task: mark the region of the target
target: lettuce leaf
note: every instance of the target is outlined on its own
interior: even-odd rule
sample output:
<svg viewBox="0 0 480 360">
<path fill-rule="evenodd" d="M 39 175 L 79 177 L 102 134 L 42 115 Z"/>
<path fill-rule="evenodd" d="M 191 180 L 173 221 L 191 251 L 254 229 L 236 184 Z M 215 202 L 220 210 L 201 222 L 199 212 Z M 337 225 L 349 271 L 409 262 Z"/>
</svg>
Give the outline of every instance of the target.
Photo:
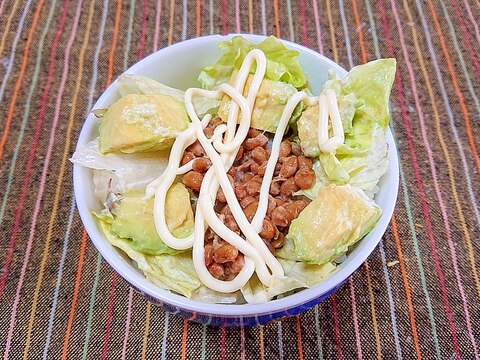
<svg viewBox="0 0 480 360">
<path fill-rule="evenodd" d="M 117 79 L 118 89 L 119 92 L 122 97 L 131 94 L 141 94 L 145 95 L 154 94 L 158 94 L 171 96 L 175 98 L 180 101 L 184 101 L 184 92 L 180 90 L 167 86 L 154 80 L 144 76 L 133 74 L 124 74 Z"/>
<path fill-rule="evenodd" d="M 205 67 L 200 74 L 198 79 L 204 89 L 215 90 L 220 84 L 228 82 L 234 70 L 240 69 L 243 61 L 248 52 L 253 49 L 259 49 L 263 51 L 267 59 L 266 78 L 275 81 L 280 81 L 291 84 L 296 88 L 303 88 L 306 84 L 306 77 L 297 60 L 299 53 L 294 50 L 288 49 L 283 43 L 273 36 L 270 36 L 258 44 L 254 44 L 240 36 L 235 36 L 229 40 L 219 43 L 220 48 L 224 50 L 224 54 L 213 65 Z"/>
<path fill-rule="evenodd" d="M 247 303 L 264 303 L 280 295 L 285 294 L 293 290 L 309 287 L 294 277 L 290 277 L 285 274 L 285 276 L 273 276 L 272 281 L 269 287 L 265 287 L 261 281 L 258 278 L 255 273 L 241 290 L 242 293 Z"/>
<path fill-rule="evenodd" d="M 284 269 L 285 275 L 298 281 L 302 283 L 307 287 L 312 287 L 321 282 L 333 273 L 336 269 L 336 267 L 333 263 L 329 262 L 323 265 L 310 264 L 303 262 L 282 259 L 278 259 Z"/>
<path fill-rule="evenodd" d="M 303 88 L 306 84 L 306 77 L 302 69 L 297 60 L 299 53 L 295 50 L 288 49 L 287 47 L 274 36 L 270 36 L 255 46 L 266 54 L 267 62 L 266 77 L 272 80 L 280 81 L 292 84 L 295 88 Z"/>
<path fill-rule="evenodd" d="M 387 147 L 384 130 L 379 126 L 375 125 L 371 131 L 365 142 L 370 142 L 369 147 L 363 154 L 357 154 L 353 151 L 343 158 L 339 155 L 342 166 L 348 172 L 350 177 L 348 181 L 349 184 L 365 191 L 372 199 L 374 195 L 378 190 L 378 184 L 380 177 L 388 170 Z"/>
<path fill-rule="evenodd" d="M 147 77 L 133 74 L 124 74 L 117 79 L 119 94 L 123 96 L 131 94 L 144 94 L 142 95 L 156 94 L 167 95 L 173 97 L 178 100 L 184 102 L 184 91 L 170 87 Z M 198 116 L 201 118 L 207 114 L 216 114 L 216 113 L 221 101 L 220 99 L 212 99 L 200 96 L 196 96 L 192 98 L 192 103 Z"/>
<path fill-rule="evenodd" d="M 390 120 L 389 97 L 395 76 L 396 66 L 396 59 L 380 59 L 353 68 L 343 80 L 334 77 L 327 81 L 324 87 L 332 89 L 336 92 L 343 125 L 345 130 L 345 143 L 337 148 L 335 153 L 319 153 L 317 166 L 315 170 L 317 177 L 317 183 L 310 189 L 296 193 L 303 194 L 314 200 L 319 189 L 331 183 L 339 185 L 349 184 L 365 191 L 370 198 L 378 191 L 377 183 L 388 167 L 387 148 L 385 133 Z"/>
<path fill-rule="evenodd" d="M 104 221 L 100 221 L 100 226 L 108 240 L 112 245 L 120 249 L 131 259 L 136 262 L 137 266 L 144 274 L 149 281 L 163 289 L 172 291 L 190 298 L 192 297 L 194 291 L 201 286 L 201 282 L 196 274 L 192 259 L 191 252 L 188 251 L 179 253 L 175 255 L 165 254 L 154 256 L 143 254 L 133 249 L 130 245 L 130 241 L 117 236 L 110 231 L 110 225 Z"/>
<path fill-rule="evenodd" d="M 72 163 L 92 169 L 93 173 L 94 190 L 95 196 L 99 201 L 103 203 L 109 193 L 125 193 L 131 191 L 143 191 L 146 185 L 161 175 L 167 166 L 169 154 L 167 151 L 136 154 L 130 154 L 116 153 L 102 154 L 99 150 L 97 138 L 76 150 L 70 159 Z"/>
<path fill-rule="evenodd" d="M 202 285 L 192 293 L 191 299 L 197 301 L 205 303 L 216 304 L 240 304 L 245 302 L 240 291 L 232 293 L 224 293 L 213 290 L 203 285 Z"/>
<path fill-rule="evenodd" d="M 357 109 L 355 117 L 363 122 L 379 124 L 383 129 L 389 125 L 390 117 L 389 98 L 392 86 L 395 78 L 396 66 L 396 60 L 392 58 L 382 59 L 372 61 L 363 65 L 356 66 L 350 70 L 344 82 L 344 87 L 343 92 L 346 94 L 353 93 L 357 99 L 364 100 L 364 105 Z"/>
<path fill-rule="evenodd" d="M 259 279 L 255 273 L 254 273 L 247 283 L 242 287 L 241 292 L 246 302 L 250 304 L 260 303 L 264 303 L 269 300 L 267 294 L 266 288 L 263 284 Z"/>
</svg>

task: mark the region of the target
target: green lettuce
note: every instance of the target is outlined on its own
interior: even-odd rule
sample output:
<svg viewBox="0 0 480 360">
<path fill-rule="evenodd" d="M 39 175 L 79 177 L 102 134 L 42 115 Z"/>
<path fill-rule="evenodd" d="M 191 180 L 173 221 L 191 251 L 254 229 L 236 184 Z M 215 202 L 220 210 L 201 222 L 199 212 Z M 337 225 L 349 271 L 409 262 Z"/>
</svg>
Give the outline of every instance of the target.
<svg viewBox="0 0 480 360">
<path fill-rule="evenodd" d="M 348 184 L 355 186 L 363 190 L 371 197 L 378 191 L 377 183 L 388 167 L 387 148 L 385 133 L 390 120 L 389 97 L 395 76 L 396 66 L 396 59 L 380 59 L 352 68 L 344 79 L 332 78 L 325 84 L 325 88 L 331 88 L 336 92 L 343 125 L 345 130 L 345 143 L 337 148 L 334 154 L 328 153 L 318 153 L 318 161 L 321 166 L 315 169 L 317 177 L 317 184 L 311 189 L 296 193 L 314 199 L 320 188 L 331 183 L 339 185 Z"/>
<path fill-rule="evenodd" d="M 144 76 L 133 74 L 125 74 L 120 76 L 117 80 L 118 91 L 122 97 L 131 94 L 140 94 L 145 95 L 158 94 L 171 96 L 175 98 L 180 101 L 184 101 L 184 91 L 173 88 L 158 82 L 150 78 Z"/>
<path fill-rule="evenodd" d="M 243 296 L 247 303 L 264 303 L 276 297 L 294 290 L 308 287 L 307 285 L 293 276 L 289 277 L 287 273 L 285 276 L 273 276 L 269 287 L 264 286 L 257 276 L 255 273 L 241 290 Z"/>
<path fill-rule="evenodd" d="M 138 191 L 144 191 L 145 187 L 152 181 L 159 177 L 167 167 L 169 155 L 169 151 L 163 151 L 140 153 L 126 154 L 118 152 L 103 154 L 99 151 L 99 143 L 98 138 L 77 149 L 70 159 L 72 163 L 91 169 L 93 173 L 94 195 L 102 204 L 110 193 L 122 193 Z"/>
<path fill-rule="evenodd" d="M 284 276 L 273 276 L 272 281 L 269 287 L 265 287 L 255 273 L 241 290 L 243 297 L 247 303 L 264 303 L 274 298 L 283 296 L 293 291 L 302 289 L 312 287 L 321 282 L 336 270 L 335 264 L 329 263 L 322 265 L 310 264 L 293 260 L 286 260 L 278 257 L 278 260 L 282 266 L 284 271 Z"/>
<path fill-rule="evenodd" d="M 224 54 L 213 65 L 205 67 L 200 74 L 198 79 L 203 88 L 211 90 L 216 89 L 220 84 L 228 82 L 234 70 L 240 69 L 244 59 L 250 50 L 255 49 L 259 49 L 263 51 L 267 59 L 266 78 L 275 81 L 280 81 L 291 84 L 296 88 L 301 88 L 305 87 L 307 81 L 305 75 L 298 62 L 298 52 L 287 48 L 283 43 L 273 36 L 270 36 L 258 44 L 254 44 L 240 36 L 235 36 L 229 40 L 219 43 L 220 48 L 224 50 Z M 255 64 L 251 67 L 255 70 Z"/>
<path fill-rule="evenodd" d="M 396 67 L 396 60 L 392 58 L 374 60 L 364 65 L 356 66 L 350 70 L 344 82 L 344 87 L 343 91 L 345 94 L 352 93 L 359 99 L 364 100 L 364 106 L 358 108 L 355 115 L 356 121 L 360 121 L 371 124 L 375 123 L 384 128 L 388 126 L 390 119 L 389 97 L 395 77 Z"/>
<path fill-rule="evenodd" d="M 298 281 L 306 285 L 304 287 L 312 287 L 326 279 L 329 276 L 336 270 L 336 266 L 333 263 L 329 262 L 323 265 L 310 264 L 308 263 L 283 259 L 279 258 L 279 261 L 284 269 L 285 275 Z"/>
<path fill-rule="evenodd" d="M 212 304 L 238 304 L 245 303 L 244 299 L 240 291 L 238 291 L 231 293 L 225 293 L 216 291 L 209 288 L 204 285 L 203 284 L 192 293 L 191 299 L 195 301 Z"/>
<path fill-rule="evenodd" d="M 122 250 L 131 259 L 136 262 L 137 267 L 141 270 L 149 281 L 163 289 L 172 291 L 185 296 L 191 298 L 195 290 L 199 288 L 202 284 L 197 275 L 193 264 L 191 251 L 182 252 L 175 255 L 165 254 L 155 256 L 144 254 L 135 250 L 131 246 L 131 240 L 121 238 L 112 233 L 110 226 L 107 222 L 100 221 L 100 226 L 108 240 L 112 245 Z"/>
<path fill-rule="evenodd" d="M 152 94 L 168 95 L 184 103 L 184 91 L 170 87 L 147 77 L 133 74 L 124 74 L 118 78 L 117 82 L 120 95 L 125 96 L 131 94 L 151 95 Z M 218 108 L 220 104 L 221 99 L 212 99 L 201 96 L 196 96 L 192 98 L 192 103 L 197 114 L 201 118 L 207 114 L 216 114 Z"/>
</svg>

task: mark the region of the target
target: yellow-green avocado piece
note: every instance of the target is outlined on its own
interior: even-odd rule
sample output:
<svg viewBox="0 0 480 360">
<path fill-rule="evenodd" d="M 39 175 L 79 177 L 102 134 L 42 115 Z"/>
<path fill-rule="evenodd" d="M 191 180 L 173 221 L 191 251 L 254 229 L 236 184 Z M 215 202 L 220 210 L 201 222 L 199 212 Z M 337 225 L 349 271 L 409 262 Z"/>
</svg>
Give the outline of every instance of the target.
<svg viewBox="0 0 480 360">
<path fill-rule="evenodd" d="M 170 254 L 178 253 L 178 251 L 167 246 L 159 237 L 155 227 L 153 210 L 154 206 L 154 199 L 145 199 L 141 193 L 132 193 L 124 195 L 114 209 L 114 219 L 112 220 L 110 230 L 116 235 L 122 238 L 131 239 L 130 246 L 135 250 L 149 255 Z M 181 238 L 185 238 L 193 232 L 194 224 L 194 219 L 193 212 L 190 201 L 190 196 L 188 191 L 182 183 L 176 183 L 171 186 L 167 193 L 165 210 L 167 226 L 174 236 Z"/>
<path fill-rule="evenodd" d="M 347 251 L 348 247 L 352 245 L 368 233 L 375 225 L 381 214 L 381 209 L 359 189 L 347 185 L 343 186 L 332 185 L 320 189 L 318 196 L 299 214 L 298 218 L 291 223 L 287 237 L 293 241 L 297 260 L 322 265 L 333 260 L 341 254 Z"/>
<path fill-rule="evenodd" d="M 112 105 L 108 109 L 101 119 L 99 130 L 99 148 L 102 153 L 117 151 L 128 153 L 169 149 L 173 143 L 178 133 L 186 129 L 189 123 L 189 118 L 183 103 L 171 96 L 155 94 L 142 95 L 138 94 L 130 94 L 123 97 Z"/>
<path fill-rule="evenodd" d="M 263 79 L 256 98 L 252 114 L 251 127 L 256 129 L 274 133 L 276 130 L 284 109 L 290 97 L 297 92 L 293 85 L 278 81 L 274 81 L 267 79 Z M 218 111 L 218 115 L 225 123 L 227 120 L 231 102 L 229 96 L 224 96 Z M 253 76 L 249 75 L 247 79 L 243 94 L 246 98 Z M 239 72 L 234 72 L 229 82 L 231 86 L 234 85 Z"/>
</svg>

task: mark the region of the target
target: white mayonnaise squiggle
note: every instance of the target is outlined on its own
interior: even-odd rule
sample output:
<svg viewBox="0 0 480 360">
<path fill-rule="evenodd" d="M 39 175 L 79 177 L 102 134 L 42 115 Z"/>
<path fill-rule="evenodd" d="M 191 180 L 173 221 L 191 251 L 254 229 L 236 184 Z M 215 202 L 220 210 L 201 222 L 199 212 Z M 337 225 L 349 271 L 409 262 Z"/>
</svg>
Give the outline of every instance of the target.
<svg viewBox="0 0 480 360">
<path fill-rule="evenodd" d="M 271 153 L 266 168 L 260 190 L 259 203 L 254 217 L 252 220 L 252 226 L 259 232 L 261 231 L 263 223 L 268 207 L 268 198 L 270 186 L 273 178 L 276 163 L 277 163 L 279 155 L 280 147 L 288 122 L 292 115 L 294 110 L 299 103 L 303 101 L 309 106 L 314 106 L 318 101 L 318 99 L 314 97 L 309 97 L 304 91 L 294 94 L 288 101 L 278 125 L 272 144 Z"/>
<path fill-rule="evenodd" d="M 244 141 L 250 127 L 254 103 L 266 71 L 266 58 L 261 50 L 252 50 L 247 55 L 238 73 L 235 85 L 222 84 L 217 91 L 213 91 L 191 88 L 185 92 L 185 106 L 192 123 L 187 129 L 178 135 L 172 147 L 167 168 L 161 176 L 146 187 L 146 197 L 155 195 L 154 208 L 154 217 L 156 229 L 163 242 L 174 249 L 182 250 L 192 248 L 193 261 L 196 272 L 203 284 L 214 290 L 222 292 L 233 292 L 242 288 L 255 272 L 262 283 L 269 287 L 273 278 L 280 278 L 285 275 L 281 264 L 269 250 L 259 235 L 268 207 L 268 194 L 274 171 L 279 155 L 280 144 L 289 121 L 296 106 L 303 100 L 309 107 L 319 102 L 317 97 L 310 97 L 304 92 L 297 93 L 290 98 L 285 107 L 272 143 L 271 153 L 261 185 L 258 208 L 251 223 L 247 219 L 235 195 L 234 190 L 227 176 L 227 172 L 234 162 L 240 146 Z M 178 175 L 186 173 L 192 169 L 192 161 L 180 167 L 181 158 L 186 148 L 197 140 L 200 142 L 212 164 L 203 179 L 196 208 L 193 234 L 186 238 L 177 238 L 171 234 L 166 224 L 165 211 L 166 193 Z M 244 256 L 245 261 L 242 269 L 232 281 L 218 280 L 211 275 L 204 263 L 204 236 L 208 226 L 226 242 L 238 249 Z M 320 95 L 320 116 L 318 138 L 322 151 L 343 142 L 343 131 L 337 106 L 335 114 L 336 101 L 335 94 L 332 103 L 331 94 L 327 91 L 326 95 Z M 219 100 L 225 93 L 232 99 L 226 124 L 219 125 L 214 131 L 212 138 L 208 139 L 203 130 L 212 118 L 207 114 L 201 121 L 198 117 L 192 103 L 192 98 L 197 95 Z M 244 239 L 227 227 L 218 217 L 214 209 L 216 195 L 220 186 L 223 191 L 226 200 L 239 227 L 246 239 Z M 254 60 L 256 64 L 256 70 L 248 90 L 246 98 L 242 95 Z M 332 118 L 333 138 L 328 140 L 328 112 Z"/>
<path fill-rule="evenodd" d="M 331 89 L 326 89 L 325 94 L 321 94 L 319 98 L 319 112 L 318 135 L 318 144 L 321 151 L 325 153 L 333 153 L 338 146 L 344 143 L 345 137 L 335 92 Z M 331 120 L 332 126 L 333 137 L 329 138 L 328 129 L 328 120 L 329 116 Z"/>
</svg>

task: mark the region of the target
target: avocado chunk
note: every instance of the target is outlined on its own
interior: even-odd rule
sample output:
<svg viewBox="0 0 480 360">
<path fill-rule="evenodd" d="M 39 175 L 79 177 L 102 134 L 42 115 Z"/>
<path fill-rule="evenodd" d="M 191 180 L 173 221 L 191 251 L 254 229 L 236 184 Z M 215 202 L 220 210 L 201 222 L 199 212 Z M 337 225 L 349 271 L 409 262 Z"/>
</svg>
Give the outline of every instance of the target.
<svg viewBox="0 0 480 360">
<path fill-rule="evenodd" d="M 143 194 L 139 193 L 131 193 L 123 195 L 120 202 L 113 209 L 113 219 L 111 222 L 111 232 L 122 238 L 131 239 L 130 246 L 135 250 L 139 252 L 151 255 L 168 254 L 175 254 L 179 252 L 165 245 L 158 235 L 155 227 L 153 210 L 154 206 L 154 199 L 144 199 Z M 194 219 L 188 190 L 180 183 L 176 183 L 168 190 L 166 198 L 166 220 L 167 226 L 174 236 L 181 238 L 187 237 L 193 232 L 194 224 Z"/>
<path fill-rule="evenodd" d="M 317 104 L 316 106 L 310 107 L 303 111 L 301 116 L 297 122 L 297 126 L 298 136 L 300 140 L 300 145 L 304 154 L 309 157 L 313 158 L 318 156 L 320 154 L 320 150 L 318 144 L 318 127 L 319 111 L 319 107 Z"/>
<path fill-rule="evenodd" d="M 252 114 L 251 127 L 256 129 L 274 133 L 276 130 L 284 109 L 290 97 L 297 92 L 293 85 L 278 81 L 274 81 L 267 79 L 263 79 L 256 98 Z M 229 97 L 226 94 L 223 98 L 218 111 L 218 115 L 225 123 L 227 120 L 230 108 L 231 102 Z M 247 79 L 243 94 L 246 98 L 253 76 L 249 75 Z M 230 85 L 234 85 L 239 72 L 234 72 L 229 82 Z M 294 111 L 294 117 L 297 111 Z"/>
<path fill-rule="evenodd" d="M 183 103 L 170 95 L 152 94 L 145 95 L 137 94 L 128 94 L 110 106 L 101 119 L 99 130 L 99 148 L 102 153 L 117 151 L 128 153 L 144 151 L 163 150 L 169 149 L 173 143 L 177 134 L 188 127 L 189 119 Z"/>
<path fill-rule="evenodd" d="M 318 144 L 318 131 L 319 109 L 319 105 L 315 105 L 315 106 L 307 108 L 301 115 L 297 123 L 297 129 L 301 147 L 304 154 L 312 158 L 320 156 L 320 150 Z M 357 108 L 363 103 L 357 99 L 354 94 L 340 95 L 337 94 L 337 102 L 342 123 L 343 130 L 346 136 L 352 134 L 353 130 L 352 122 Z M 331 132 L 331 125 L 329 121 L 329 132 Z"/>
<path fill-rule="evenodd" d="M 190 199 L 190 193 L 182 183 L 174 183 L 167 192 L 165 206 L 165 214 L 167 227 L 176 238 L 185 238 L 191 234 L 192 234 L 194 227 L 194 217 Z"/>
<path fill-rule="evenodd" d="M 333 260 L 341 254 L 347 251 L 348 247 L 352 245 L 368 233 L 375 225 L 381 214 L 381 208 L 367 197 L 363 191 L 347 185 L 339 186 L 332 184 L 327 187 L 321 188 L 317 196 L 299 215 L 291 224 L 286 238 L 293 240 L 297 260 L 320 265 L 325 264 Z"/>
</svg>

